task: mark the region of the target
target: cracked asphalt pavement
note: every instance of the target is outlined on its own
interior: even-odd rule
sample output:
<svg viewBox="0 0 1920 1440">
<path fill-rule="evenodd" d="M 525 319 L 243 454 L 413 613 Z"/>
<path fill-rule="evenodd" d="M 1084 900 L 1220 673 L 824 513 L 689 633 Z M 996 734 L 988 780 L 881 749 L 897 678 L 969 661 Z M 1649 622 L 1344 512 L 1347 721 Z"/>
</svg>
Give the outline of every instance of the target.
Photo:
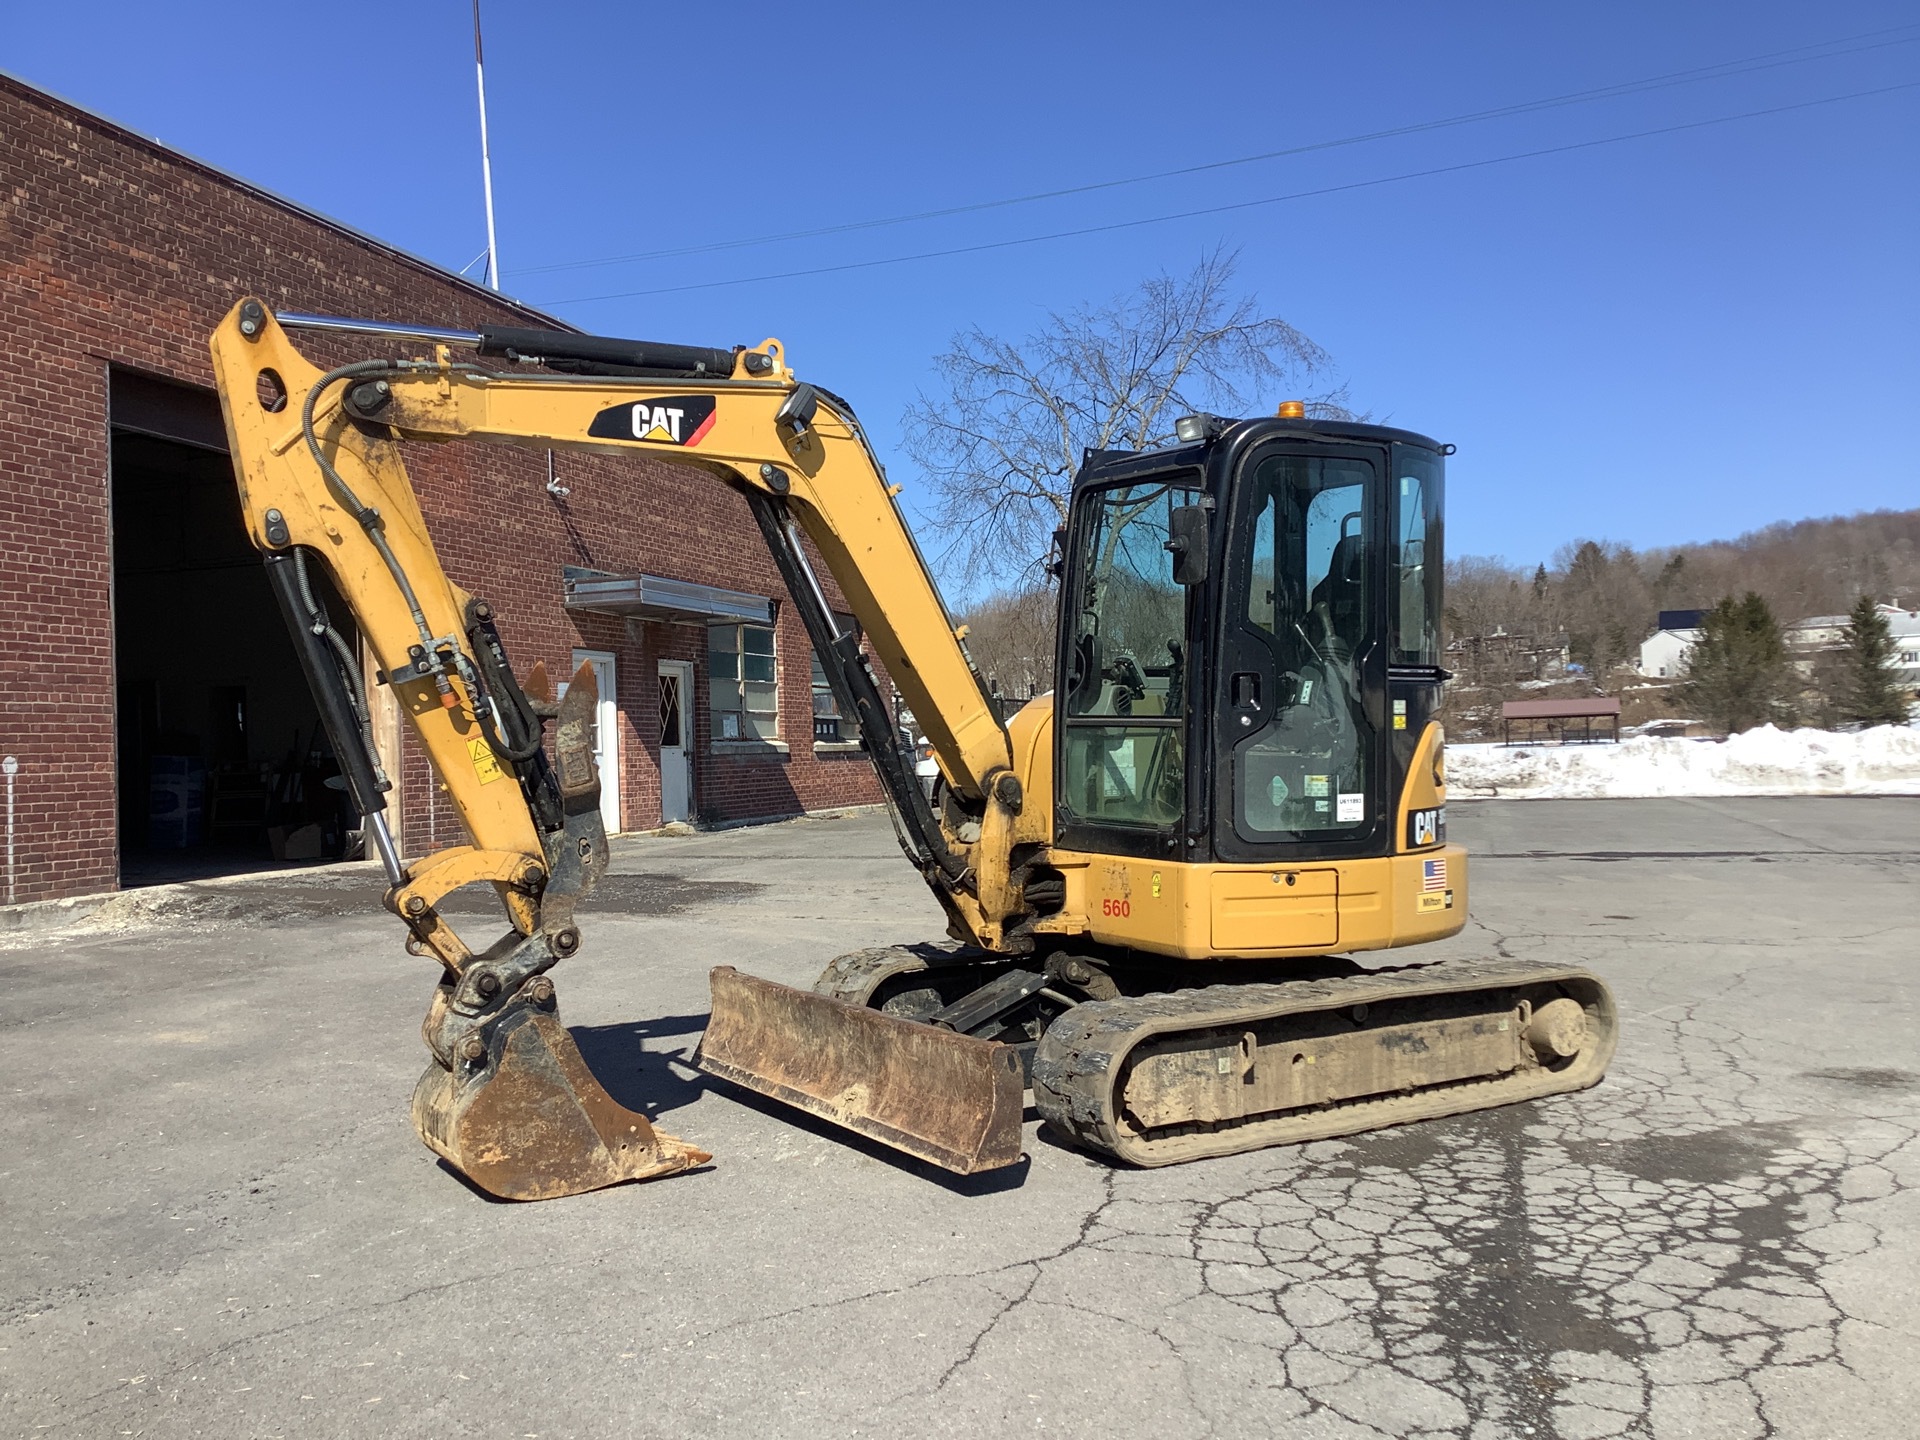
<svg viewBox="0 0 1920 1440">
<path fill-rule="evenodd" d="M 1116 1170 L 1029 1130 L 1027 1163 L 1000 1176 L 961 1183 L 703 1078 L 686 1065 L 704 1020 L 706 967 L 723 962 L 803 985 L 840 950 L 932 937 L 936 913 L 876 814 L 615 844 L 615 878 L 583 918 L 585 950 L 557 971 L 563 1014 L 610 1091 L 717 1157 L 692 1175 L 539 1205 L 491 1203 L 438 1165 L 407 1120 L 431 975 L 406 955 L 364 869 L 283 875 L 120 900 L 81 930 L 8 937 L 0 954 L 0 1433 L 28 1436 L 785 1436 L 998 1434 L 1349 1437 L 1909 1437 L 1920 1407 L 1920 1075 L 1914 942 L 1920 937 L 1920 798 L 1473 802 L 1452 806 L 1453 833 L 1474 850 L 1474 922 L 1462 937 L 1391 962 L 1494 953 L 1588 964 L 1615 988 L 1624 1033 L 1609 1079 L 1585 1093 L 1341 1141 L 1151 1171 Z"/>
</svg>

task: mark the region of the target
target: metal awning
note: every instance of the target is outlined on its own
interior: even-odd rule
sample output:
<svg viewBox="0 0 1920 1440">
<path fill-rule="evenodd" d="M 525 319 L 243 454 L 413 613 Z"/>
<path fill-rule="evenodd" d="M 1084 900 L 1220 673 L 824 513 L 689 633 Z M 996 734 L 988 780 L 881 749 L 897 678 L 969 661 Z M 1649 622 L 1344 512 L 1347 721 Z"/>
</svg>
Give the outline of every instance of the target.
<svg viewBox="0 0 1920 1440">
<path fill-rule="evenodd" d="M 773 602 L 770 598 L 687 581 L 649 575 L 621 575 L 568 566 L 563 571 L 566 609 L 676 623 L 746 622 L 767 625 L 773 622 Z"/>
</svg>

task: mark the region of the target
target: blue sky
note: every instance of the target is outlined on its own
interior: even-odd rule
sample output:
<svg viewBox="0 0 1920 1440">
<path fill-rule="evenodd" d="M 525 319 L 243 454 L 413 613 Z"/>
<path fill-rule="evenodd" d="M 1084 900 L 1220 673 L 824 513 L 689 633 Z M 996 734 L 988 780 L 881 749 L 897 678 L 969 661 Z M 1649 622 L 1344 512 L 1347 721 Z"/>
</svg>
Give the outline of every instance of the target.
<svg viewBox="0 0 1920 1440">
<path fill-rule="evenodd" d="M 1158 270 L 1180 272 L 1215 244 L 1240 250 L 1243 284 L 1326 348 L 1358 408 L 1459 445 L 1450 474 L 1450 548 L 1531 563 L 1576 536 L 1654 545 L 1728 536 L 1782 519 L 1920 504 L 1910 427 L 1920 395 L 1920 87 L 1920 44 L 1911 4 L 1248 4 L 665 6 L 489 2 L 484 9 L 501 270 L 507 291 L 591 330 L 703 345 L 783 337 L 797 369 L 853 400 L 912 497 L 915 478 L 898 445 L 898 419 L 955 329 L 1025 334 L 1051 310 L 1105 299 Z M 11 7 L 0 68 L 453 269 L 484 246 L 468 4 L 458 0 L 341 8 L 99 2 Z M 969 204 L 1348 137 L 1758 57 L 1772 57 L 1699 81 L 1060 199 L 836 235 L 585 268 L 545 268 Z M 777 280 L 731 282 L 1099 226 L 1434 170 L 1442 173 L 1091 235 Z M 1597 146 L 1584 143 L 1766 110 L 1779 112 Z"/>
</svg>

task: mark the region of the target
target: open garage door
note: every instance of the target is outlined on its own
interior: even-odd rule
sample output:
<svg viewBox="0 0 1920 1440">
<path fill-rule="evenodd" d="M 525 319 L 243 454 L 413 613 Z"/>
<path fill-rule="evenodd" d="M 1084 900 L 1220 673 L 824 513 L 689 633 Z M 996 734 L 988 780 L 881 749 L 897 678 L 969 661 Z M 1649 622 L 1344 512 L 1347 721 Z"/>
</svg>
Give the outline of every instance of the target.
<svg viewBox="0 0 1920 1440">
<path fill-rule="evenodd" d="M 259 869 L 279 862 L 332 860 L 358 854 L 358 823 L 340 789 L 326 783 L 339 773 L 256 552 L 245 534 L 215 395 L 116 369 L 111 376 L 111 466 L 121 884 L 136 885 Z M 315 568 L 323 599 L 344 637 L 357 642 L 348 611 Z"/>
</svg>

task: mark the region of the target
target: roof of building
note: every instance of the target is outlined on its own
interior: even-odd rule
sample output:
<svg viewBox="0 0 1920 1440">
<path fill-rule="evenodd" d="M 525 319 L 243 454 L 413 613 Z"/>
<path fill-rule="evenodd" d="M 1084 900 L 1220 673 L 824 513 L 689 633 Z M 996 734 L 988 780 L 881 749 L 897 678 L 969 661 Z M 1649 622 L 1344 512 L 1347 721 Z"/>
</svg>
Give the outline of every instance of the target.
<svg viewBox="0 0 1920 1440">
<path fill-rule="evenodd" d="M 334 231 L 406 264 L 431 273 L 438 280 L 468 290 L 477 296 L 517 310 L 547 328 L 576 331 L 578 327 L 405 250 L 185 152 L 176 149 L 77 102 L 47 90 L 5 70 L 0 70 L 0 85 L 18 91 L 31 100 L 61 109 L 91 125 L 113 132 L 118 138 L 179 164 L 189 166 L 214 179 Z"/>
<path fill-rule="evenodd" d="M 1876 607 L 1886 620 L 1893 634 L 1901 636 L 1920 634 L 1920 611 L 1911 611 L 1882 602 Z M 1789 631 L 1823 629 L 1841 629 L 1851 624 L 1851 616 L 1846 614 L 1808 616 L 1786 627 Z"/>
<path fill-rule="evenodd" d="M 1592 696 L 1572 699 L 1555 699 L 1502 702 L 1503 719 L 1544 719 L 1618 716 L 1621 712 L 1621 702 L 1617 697 Z"/>
</svg>

